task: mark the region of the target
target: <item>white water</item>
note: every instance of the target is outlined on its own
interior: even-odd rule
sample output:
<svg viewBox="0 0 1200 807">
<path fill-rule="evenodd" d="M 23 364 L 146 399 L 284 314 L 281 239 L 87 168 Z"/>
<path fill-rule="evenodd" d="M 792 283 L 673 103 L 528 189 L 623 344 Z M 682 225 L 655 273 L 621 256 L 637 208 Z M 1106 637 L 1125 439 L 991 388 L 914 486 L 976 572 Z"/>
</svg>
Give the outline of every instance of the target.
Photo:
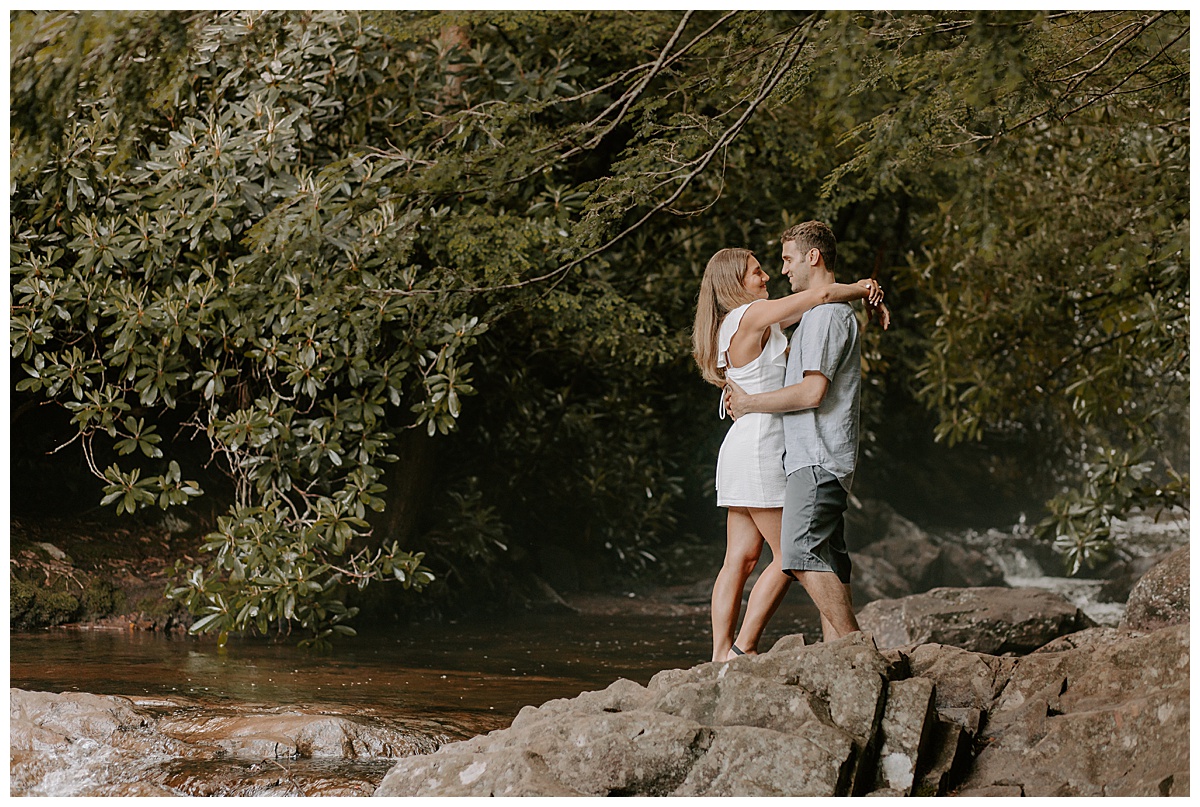
<svg viewBox="0 0 1200 807">
<path fill-rule="evenodd" d="M 968 530 L 948 537 L 985 552 L 1002 571 L 1006 583 L 1013 587 L 1034 587 L 1059 593 L 1101 626 L 1117 626 L 1125 612 L 1126 604 L 1102 601 L 1100 594 L 1106 580 L 1061 576 L 1060 558 L 1055 556 L 1045 565 L 1028 551 L 1035 540 L 1028 524 L 1020 523 L 1006 530 L 992 529 L 984 531 Z M 1128 559 L 1154 557 L 1170 552 L 1189 543 L 1190 520 L 1185 512 L 1163 513 L 1157 520 L 1151 515 L 1137 514 L 1125 521 L 1117 520 L 1113 522 L 1114 556 Z"/>
</svg>

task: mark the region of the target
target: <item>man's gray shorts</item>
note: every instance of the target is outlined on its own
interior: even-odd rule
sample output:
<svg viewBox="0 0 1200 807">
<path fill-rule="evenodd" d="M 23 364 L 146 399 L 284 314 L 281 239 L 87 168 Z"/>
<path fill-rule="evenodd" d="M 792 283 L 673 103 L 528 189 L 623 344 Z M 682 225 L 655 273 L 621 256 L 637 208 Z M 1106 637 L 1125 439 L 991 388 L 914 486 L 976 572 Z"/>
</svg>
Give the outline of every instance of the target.
<svg viewBox="0 0 1200 807">
<path fill-rule="evenodd" d="M 809 466 L 798 469 L 787 476 L 782 520 L 781 547 L 782 570 L 794 579 L 793 571 L 811 571 L 834 572 L 844 585 L 850 582 L 851 564 L 844 541 L 844 514 L 847 508 L 847 493 L 835 476 L 820 466 Z"/>
</svg>

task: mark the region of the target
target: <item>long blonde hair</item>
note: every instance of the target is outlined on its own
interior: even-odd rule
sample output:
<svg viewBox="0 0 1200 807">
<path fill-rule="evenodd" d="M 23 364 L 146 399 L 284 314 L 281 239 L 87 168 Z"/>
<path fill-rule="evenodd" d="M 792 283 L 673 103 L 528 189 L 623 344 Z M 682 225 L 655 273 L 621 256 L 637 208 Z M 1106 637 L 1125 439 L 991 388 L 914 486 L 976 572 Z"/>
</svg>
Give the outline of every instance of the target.
<svg viewBox="0 0 1200 807">
<path fill-rule="evenodd" d="M 720 324 L 729 311 L 758 298 L 745 289 L 743 283 L 753 251 L 742 248 L 724 248 L 714 254 L 706 266 L 699 293 L 692 336 L 693 346 L 693 357 L 705 380 L 717 386 L 724 386 L 724 371 L 717 367 L 718 335 Z"/>
</svg>

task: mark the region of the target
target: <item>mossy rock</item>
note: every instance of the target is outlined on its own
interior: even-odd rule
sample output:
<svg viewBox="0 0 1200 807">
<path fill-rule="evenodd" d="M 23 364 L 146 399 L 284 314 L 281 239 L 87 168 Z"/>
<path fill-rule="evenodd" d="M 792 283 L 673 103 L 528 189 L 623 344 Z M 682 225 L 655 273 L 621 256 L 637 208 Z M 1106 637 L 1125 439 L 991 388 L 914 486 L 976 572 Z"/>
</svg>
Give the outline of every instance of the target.
<svg viewBox="0 0 1200 807">
<path fill-rule="evenodd" d="M 65 581 L 59 580 L 48 586 L 42 585 L 12 576 L 10 580 L 10 628 L 18 630 L 57 625 L 75 621 L 82 612 L 80 599 L 67 591 Z"/>
<path fill-rule="evenodd" d="M 86 617 L 91 618 L 107 616 L 119 612 L 124 609 L 127 599 L 125 592 L 108 580 L 93 579 L 88 582 L 82 594 L 82 608 Z"/>
</svg>

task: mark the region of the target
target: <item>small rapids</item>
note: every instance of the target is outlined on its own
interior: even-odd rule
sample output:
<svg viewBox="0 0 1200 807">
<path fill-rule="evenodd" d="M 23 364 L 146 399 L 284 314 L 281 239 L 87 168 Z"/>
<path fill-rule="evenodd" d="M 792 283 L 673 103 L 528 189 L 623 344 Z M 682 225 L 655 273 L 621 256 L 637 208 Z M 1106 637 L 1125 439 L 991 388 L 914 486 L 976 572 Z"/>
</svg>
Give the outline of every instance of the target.
<svg viewBox="0 0 1200 807">
<path fill-rule="evenodd" d="M 1033 536 L 1032 529 L 1022 522 L 1007 530 L 991 529 L 984 531 L 966 530 L 946 537 L 982 551 L 1002 570 L 1005 581 L 1010 587 L 1032 587 L 1053 591 L 1068 600 L 1101 626 L 1117 626 L 1125 612 L 1124 596 L 1112 601 L 1113 588 L 1109 576 L 1120 576 L 1134 569 L 1133 578 L 1139 577 L 1148 561 L 1188 544 L 1190 522 L 1186 514 L 1166 513 L 1156 518 L 1143 514 L 1135 514 L 1127 520 L 1113 522 L 1113 557 L 1096 571 L 1084 569 L 1075 577 L 1065 576 L 1065 561 L 1049 546 Z"/>
</svg>

